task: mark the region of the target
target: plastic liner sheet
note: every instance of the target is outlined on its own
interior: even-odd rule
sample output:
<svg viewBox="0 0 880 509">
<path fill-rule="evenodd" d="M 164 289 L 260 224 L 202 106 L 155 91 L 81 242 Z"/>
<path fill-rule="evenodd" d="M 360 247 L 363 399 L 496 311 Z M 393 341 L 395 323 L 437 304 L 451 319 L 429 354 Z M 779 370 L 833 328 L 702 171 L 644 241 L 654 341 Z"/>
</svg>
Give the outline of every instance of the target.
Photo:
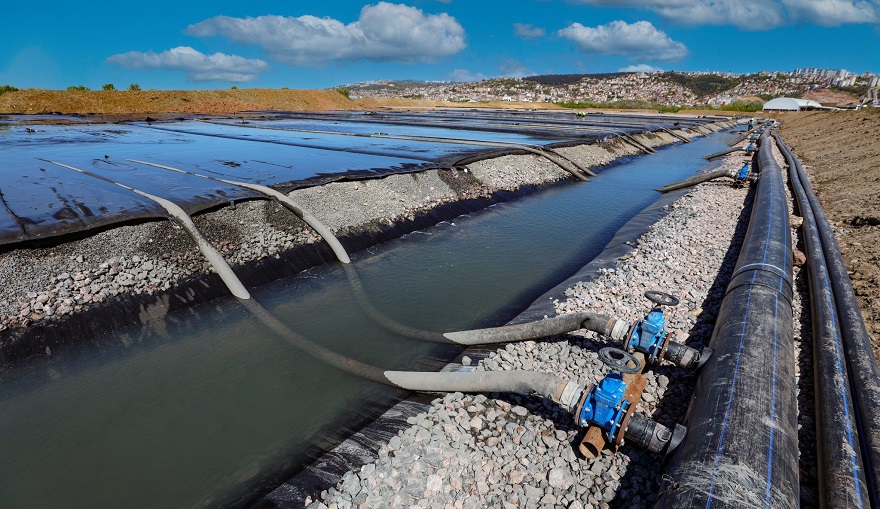
<svg viewBox="0 0 880 509">
<path fill-rule="evenodd" d="M 304 119 L 357 122 L 370 124 L 410 126 L 419 126 L 437 129 L 486 133 L 504 133 L 541 138 L 551 137 L 557 141 L 561 139 L 572 139 L 591 140 L 621 132 L 636 132 L 645 130 L 645 127 L 629 127 L 622 129 L 597 128 L 589 125 L 553 125 L 543 121 L 526 122 L 507 120 L 500 121 L 491 119 L 423 116 L 381 113 L 346 113 L 344 114 L 294 114 L 293 118 Z M 292 118 L 284 115 L 282 118 Z"/>
<path fill-rule="evenodd" d="M 329 121 L 309 118 L 284 118 L 278 119 L 223 120 L 224 123 L 254 128 L 308 131 L 318 131 L 331 132 L 347 135 L 369 136 L 380 135 L 403 137 L 427 137 L 528 145 L 556 143 L 559 137 L 527 133 L 456 130 L 442 127 L 432 127 L 416 124 L 369 122 L 361 122 L 341 119 Z"/>
<path fill-rule="evenodd" d="M 164 210 L 157 204 L 125 189 L 42 161 L 35 161 L 31 166 L 17 166 L 17 171 L 5 171 L 1 172 L 3 184 L 0 211 L 0 244 L 40 239 L 63 233 L 96 228 L 121 221 L 165 217 Z"/>
<path fill-rule="evenodd" d="M 435 128 L 451 130 L 465 130 L 527 134 L 535 137 L 585 135 L 605 136 L 622 132 L 637 132 L 662 128 L 693 127 L 717 120 L 717 119 L 663 115 L 603 114 L 596 111 L 580 117 L 573 111 L 493 111 L 489 112 L 469 110 L 439 110 L 427 112 L 341 112 L 319 113 L 288 113 L 266 112 L 266 117 L 272 119 L 305 120 L 309 119 L 320 122 L 331 120 L 337 122 L 382 123 L 388 125 L 431 126 Z"/>
<path fill-rule="evenodd" d="M 117 182 L 175 202 L 191 214 L 234 201 L 261 197 L 257 193 L 217 181 L 181 174 L 127 161 L 134 159 L 173 167 L 214 177 L 273 186 L 282 191 L 336 181 L 375 178 L 390 174 L 414 172 L 445 165 L 412 158 L 384 156 L 327 150 L 165 131 L 125 125 L 96 124 L 92 125 L 53 125 L 15 126 L 0 132 L 0 246 L 49 238 L 94 229 L 114 223 L 165 217 L 165 211 L 153 202 L 112 183 Z M 81 174 L 55 164 L 51 161 L 78 168 L 100 178 Z"/>
<path fill-rule="evenodd" d="M 440 164 L 453 164 L 457 161 L 486 151 L 485 147 L 474 145 L 455 145 L 394 139 L 354 137 L 312 132 L 308 133 L 265 129 L 254 129 L 240 126 L 194 121 L 146 124 L 135 124 L 141 127 L 150 127 L 154 129 L 197 136 L 248 141 L 265 144 L 277 144 L 319 150 L 409 159 Z"/>
</svg>

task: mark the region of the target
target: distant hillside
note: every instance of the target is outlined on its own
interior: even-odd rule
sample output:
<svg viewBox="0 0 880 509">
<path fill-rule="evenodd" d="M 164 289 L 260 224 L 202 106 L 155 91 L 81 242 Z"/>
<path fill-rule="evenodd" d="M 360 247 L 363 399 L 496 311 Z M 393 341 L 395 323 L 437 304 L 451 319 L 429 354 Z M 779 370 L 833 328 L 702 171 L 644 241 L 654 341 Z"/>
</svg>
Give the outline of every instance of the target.
<svg viewBox="0 0 880 509">
<path fill-rule="evenodd" d="M 710 74 L 702 75 L 688 75 L 675 72 L 667 72 L 662 74 L 663 77 L 684 87 L 690 90 L 699 97 L 703 97 L 712 94 L 717 94 L 732 89 L 740 84 L 741 80 L 737 78 L 728 77 Z"/>
<path fill-rule="evenodd" d="M 522 79 L 546 85 L 563 85 L 576 83 L 586 78 L 597 79 L 608 79 L 631 73 L 604 73 L 602 74 L 566 74 L 542 75 L 530 76 Z"/>
</svg>

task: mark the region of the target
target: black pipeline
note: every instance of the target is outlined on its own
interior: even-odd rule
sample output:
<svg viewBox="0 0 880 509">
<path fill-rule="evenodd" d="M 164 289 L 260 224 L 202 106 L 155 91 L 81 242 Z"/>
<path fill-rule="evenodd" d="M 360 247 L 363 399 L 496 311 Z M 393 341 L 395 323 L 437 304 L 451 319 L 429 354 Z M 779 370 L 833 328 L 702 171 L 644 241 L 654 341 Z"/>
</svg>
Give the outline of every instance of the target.
<svg viewBox="0 0 880 509">
<path fill-rule="evenodd" d="M 792 254 L 787 203 L 780 166 L 774 161 L 766 135 L 762 139 L 758 158 L 760 171 L 749 225 L 734 272 L 721 305 L 710 345 L 715 353 L 702 368 L 689 411 L 688 435 L 668 469 L 663 493 L 657 505 L 664 508 L 757 507 L 792 509 L 799 507 L 798 468 L 795 363 L 792 341 Z"/>
<path fill-rule="evenodd" d="M 824 506 L 877 507 L 877 488 L 880 484 L 880 415 L 880 378 L 868 335 L 838 246 L 826 216 L 813 191 L 799 161 L 777 135 L 776 141 L 789 166 L 790 178 L 804 222 L 804 242 L 807 250 L 813 310 L 815 379 L 826 381 L 816 386 L 818 457 L 820 499 Z"/>
</svg>

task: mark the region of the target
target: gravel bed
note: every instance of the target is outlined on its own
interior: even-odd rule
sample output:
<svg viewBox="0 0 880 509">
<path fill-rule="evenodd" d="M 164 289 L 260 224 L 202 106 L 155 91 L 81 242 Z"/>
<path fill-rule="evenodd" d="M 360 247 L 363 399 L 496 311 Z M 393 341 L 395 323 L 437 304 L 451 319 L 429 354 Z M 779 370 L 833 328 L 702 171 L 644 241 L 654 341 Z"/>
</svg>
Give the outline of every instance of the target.
<svg viewBox="0 0 880 509">
<path fill-rule="evenodd" d="M 542 398 L 507 394 L 469 395 L 454 392 L 435 399 L 427 412 L 409 419 L 411 426 L 380 449 L 378 460 L 344 476 L 339 484 L 306 503 L 309 508 L 390 507 L 458 508 L 479 507 L 563 507 L 567 508 L 650 507 L 655 502 L 663 470 L 662 458 L 627 446 L 618 453 L 590 461 L 578 457 L 579 430 L 573 425 L 571 415 Z M 602 270 L 597 278 L 573 285 L 555 305 L 557 313 L 588 311 L 609 314 L 628 321 L 640 320 L 651 307 L 643 295 L 649 288 L 667 291 L 681 298 L 679 306 L 667 309 L 667 327 L 674 340 L 699 348 L 707 344 L 747 225 L 752 200 L 747 188 L 732 186 L 732 179 L 721 179 L 700 185 L 668 207 L 668 215 L 654 225 L 637 242 L 634 251 L 620 259 L 615 268 Z M 538 342 L 532 341 L 506 345 L 479 362 L 475 369 L 491 371 L 521 369 L 550 372 L 588 386 L 608 372 L 598 360 L 597 350 L 606 344 L 595 333 L 583 331 Z M 697 378 L 693 372 L 663 365 L 648 369 L 645 393 L 637 411 L 668 426 L 682 421 Z M 733 172 L 742 167 L 743 155 L 731 155 L 722 163 Z M 801 370 L 812 370 L 806 349 L 798 347 Z M 801 327 L 796 342 L 808 330 Z M 800 313 L 799 298 L 794 307 Z"/>
</svg>

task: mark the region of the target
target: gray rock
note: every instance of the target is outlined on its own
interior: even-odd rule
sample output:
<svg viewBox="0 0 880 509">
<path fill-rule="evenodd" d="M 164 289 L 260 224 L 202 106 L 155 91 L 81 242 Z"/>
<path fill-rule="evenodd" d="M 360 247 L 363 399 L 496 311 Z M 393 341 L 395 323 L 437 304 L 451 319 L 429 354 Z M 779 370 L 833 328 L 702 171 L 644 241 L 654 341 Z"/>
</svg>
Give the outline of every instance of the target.
<svg viewBox="0 0 880 509">
<path fill-rule="evenodd" d="M 558 489 L 566 490 L 575 482 L 569 470 L 562 468 L 553 468 L 548 473 L 547 479 L 551 487 Z"/>
</svg>

